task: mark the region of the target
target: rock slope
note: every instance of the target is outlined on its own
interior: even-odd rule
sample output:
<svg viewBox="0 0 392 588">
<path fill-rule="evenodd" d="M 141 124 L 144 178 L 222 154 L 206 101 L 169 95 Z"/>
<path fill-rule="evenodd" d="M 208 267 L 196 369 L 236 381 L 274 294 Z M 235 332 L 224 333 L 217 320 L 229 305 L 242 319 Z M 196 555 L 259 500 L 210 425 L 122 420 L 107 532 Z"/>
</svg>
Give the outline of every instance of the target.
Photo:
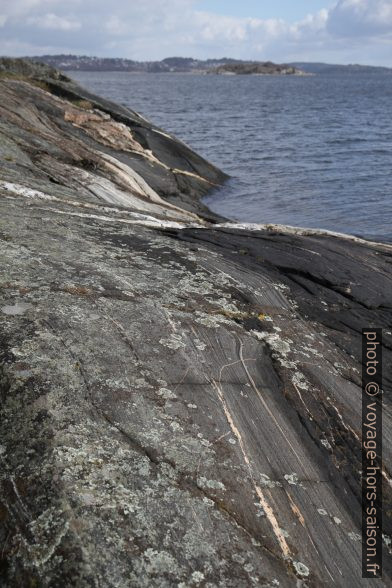
<svg viewBox="0 0 392 588">
<path fill-rule="evenodd" d="M 133 587 L 370 586 L 374 583 L 361 579 L 360 488 L 361 327 L 384 326 L 384 388 L 391 385 L 392 246 L 368 243 L 358 239 L 274 226 L 243 226 L 217 221 L 199 204 L 199 197 L 225 176 L 178 141 L 130 111 L 95 97 L 50 70 L 38 70 L 25 62 L 4 62 L 0 87 L 0 245 L 2 265 L 0 284 L 0 459 L 2 464 L 0 503 L 0 582 L 4 587 Z M 386 396 L 384 415 L 384 578 L 379 585 L 391 584 L 391 408 Z"/>
</svg>

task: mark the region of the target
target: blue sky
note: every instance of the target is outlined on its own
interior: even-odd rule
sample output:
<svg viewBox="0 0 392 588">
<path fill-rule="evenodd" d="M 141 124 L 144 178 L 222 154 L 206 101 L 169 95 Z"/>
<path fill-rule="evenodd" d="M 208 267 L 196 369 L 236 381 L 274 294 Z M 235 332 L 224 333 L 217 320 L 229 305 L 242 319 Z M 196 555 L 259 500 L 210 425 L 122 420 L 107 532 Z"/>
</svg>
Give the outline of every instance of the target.
<svg viewBox="0 0 392 588">
<path fill-rule="evenodd" d="M 138 60 L 156 60 L 171 56 L 186 56 L 204 59 L 224 56 L 236 58 L 282 62 L 299 61 L 322 61 L 332 63 L 359 63 L 392 66 L 392 0 L 71 0 L 0 0 L 0 54 L 16 56 L 67 53 L 128 58 Z"/>
</svg>

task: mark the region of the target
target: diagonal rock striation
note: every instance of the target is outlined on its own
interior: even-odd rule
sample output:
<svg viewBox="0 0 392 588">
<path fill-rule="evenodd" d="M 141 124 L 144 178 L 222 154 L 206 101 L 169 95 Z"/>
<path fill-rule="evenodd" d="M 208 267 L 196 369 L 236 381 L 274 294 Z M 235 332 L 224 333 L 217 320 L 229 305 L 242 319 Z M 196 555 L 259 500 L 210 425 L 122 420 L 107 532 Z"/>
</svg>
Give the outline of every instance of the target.
<svg viewBox="0 0 392 588">
<path fill-rule="evenodd" d="M 132 112 L 93 96 L 50 68 L 22 61 L 2 60 L 0 88 L 0 246 L 2 265 L 0 284 L 0 464 L 0 580 L 7 587 L 199 586 L 214 587 L 263 586 L 371 586 L 373 581 L 361 579 L 361 328 L 368 326 L 384 327 L 384 390 L 391 385 L 392 246 L 343 236 L 277 226 L 241 226 L 216 218 L 199 201 L 213 185 L 223 182 L 226 176 L 183 144 Z M 391 581 L 391 409 L 388 394 L 384 398 L 384 577 L 378 584 L 388 586 Z"/>
</svg>

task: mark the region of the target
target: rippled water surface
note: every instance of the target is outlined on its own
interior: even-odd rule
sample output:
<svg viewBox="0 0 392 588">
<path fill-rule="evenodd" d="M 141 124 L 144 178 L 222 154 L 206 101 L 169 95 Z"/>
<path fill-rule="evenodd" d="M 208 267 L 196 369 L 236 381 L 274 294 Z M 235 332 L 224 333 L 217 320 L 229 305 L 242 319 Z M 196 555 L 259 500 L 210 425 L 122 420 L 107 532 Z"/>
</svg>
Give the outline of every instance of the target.
<svg viewBox="0 0 392 588">
<path fill-rule="evenodd" d="M 385 240 L 392 241 L 392 76 L 383 74 L 329 75 L 309 77 L 225 76 L 211 76 L 180 74 L 145 74 L 72 72 L 70 75 L 94 92 L 130 107 L 177 136 L 233 177 L 223 188 L 211 194 L 205 201 L 211 209 L 229 218 L 250 222 L 263 222 L 322 228 Z"/>
</svg>

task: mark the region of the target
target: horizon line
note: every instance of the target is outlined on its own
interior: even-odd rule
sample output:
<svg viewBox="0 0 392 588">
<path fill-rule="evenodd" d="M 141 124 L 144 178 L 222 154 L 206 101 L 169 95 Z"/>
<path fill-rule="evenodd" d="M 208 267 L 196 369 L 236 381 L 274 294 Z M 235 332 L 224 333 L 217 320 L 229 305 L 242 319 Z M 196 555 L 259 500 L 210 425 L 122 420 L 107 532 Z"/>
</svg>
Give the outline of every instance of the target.
<svg viewBox="0 0 392 588">
<path fill-rule="evenodd" d="M 114 57 L 72 53 L 46 53 L 39 55 L 27 55 L 23 56 L 5 55 L 0 56 L 3 57 L 17 59 L 38 59 L 41 57 L 70 57 L 95 59 L 122 60 L 138 63 L 158 63 L 170 59 L 191 59 L 194 61 L 219 61 L 224 59 L 243 62 L 254 63 L 265 63 L 270 62 L 276 64 L 294 64 L 298 63 L 309 64 L 315 64 L 335 66 L 350 66 L 371 67 L 375 67 L 387 69 L 392 69 L 392 65 L 379 65 L 360 63 L 331 63 L 327 61 L 309 61 L 302 59 L 287 61 L 274 61 L 271 59 L 247 59 L 232 57 L 217 57 L 197 58 L 190 56 L 172 55 L 159 59 L 141 60 L 133 59 L 129 57 L 122 57 L 118 56 Z"/>
</svg>

